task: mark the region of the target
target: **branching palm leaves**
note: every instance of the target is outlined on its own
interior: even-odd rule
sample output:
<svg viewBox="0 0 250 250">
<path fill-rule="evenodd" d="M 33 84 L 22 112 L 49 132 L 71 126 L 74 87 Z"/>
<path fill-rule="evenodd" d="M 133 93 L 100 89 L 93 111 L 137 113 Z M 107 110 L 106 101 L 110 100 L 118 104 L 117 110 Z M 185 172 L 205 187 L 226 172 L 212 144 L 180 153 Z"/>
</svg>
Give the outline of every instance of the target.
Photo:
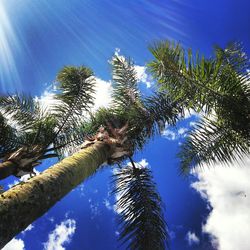
<svg viewBox="0 0 250 250">
<path fill-rule="evenodd" d="M 175 123 L 181 110 L 180 106 L 170 98 L 165 98 L 164 92 L 155 94 L 150 97 L 142 97 L 140 93 L 133 63 L 117 55 L 112 60 L 114 89 L 112 97 L 113 104 L 111 108 L 101 108 L 95 114 L 88 113 L 93 102 L 93 87 L 94 79 L 90 70 L 83 67 L 65 67 L 58 75 L 59 86 L 55 94 L 57 101 L 53 109 L 44 110 L 32 99 L 26 99 L 17 95 L 10 97 L 3 97 L 0 101 L 1 112 L 17 122 L 16 130 L 21 131 L 22 141 L 14 147 L 6 159 L 16 164 L 21 163 L 18 167 L 23 170 L 27 170 L 28 165 L 30 173 L 39 160 L 51 156 L 61 156 L 65 153 L 71 153 L 71 148 L 78 146 L 86 137 L 85 143 L 80 147 L 84 147 L 101 140 L 115 147 L 110 163 L 120 162 L 133 155 L 135 151 L 141 149 L 148 140 L 155 134 L 160 133 L 166 122 L 170 124 Z M 129 199 L 134 202 L 135 221 L 130 221 L 132 227 L 139 227 L 132 233 L 130 225 L 125 223 L 123 236 L 132 237 L 130 248 L 135 249 L 164 249 L 167 236 L 161 208 L 161 200 L 155 189 L 149 169 L 137 169 L 124 168 L 124 173 L 119 176 L 120 189 L 125 188 L 122 183 L 129 181 L 130 192 L 124 194 L 123 199 Z M 138 195 L 141 202 L 135 204 Z M 87 119 L 83 118 L 86 113 L 90 114 Z"/>
<path fill-rule="evenodd" d="M 0 130 L 1 134 L 0 139 L 0 158 L 1 158 L 7 153 L 16 148 L 16 144 L 18 144 L 18 141 L 16 132 L 15 128 L 14 128 L 8 124 L 8 122 L 6 118 L 0 114 Z"/>
<path fill-rule="evenodd" d="M 141 166 L 132 162 L 134 165 L 127 165 L 127 166 L 117 170 L 113 177 L 113 182 L 114 188 L 113 193 L 117 196 L 116 209 L 119 214 L 118 221 L 120 228 L 120 233 L 119 240 L 126 245 L 127 249 L 139 249 L 143 250 L 160 249 L 164 249 L 168 244 L 168 236 L 162 210 L 162 200 L 157 192 L 155 183 L 154 183 L 151 171 L 146 167 Z"/>
<path fill-rule="evenodd" d="M 220 161 L 227 163 L 230 162 L 236 158 L 249 153 L 250 139 L 250 88 L 249 61 L 240 45 L 235 43 L 230 45 L 225 49 L 215 47 L 215 57 L 206 60 L 204 56 L 200 57 L 198 53 L 194 56 L 191 50 L 186 51 L 178 44 L 167 42 L 163 42 L 149 48 L 156 59 L 149 64 L 150 70 L 158 81 L 160 88 L 166 91 L 174 101 L 178 102 L 184 109 L 192 109 L 198 112 L 203 111 L 205 116 L 198 124 L 195 131 L 192 132 L 184 145 L 180 154 L 182 162 L 182 171 L 188 172 L 190 167 L 204 162 L 209 163 Z"/>
<path fill-rule="evenodd" d="M 138 87 L 138 81 L 132 61 L 115 55 L 112 62 L 113 87 L 112 102 L 112 108 L 101 108 L 91 117 L 91 121 L 85 124 L 85 128 L 90 133 L 101 125 L 108 127 L 108 123 L 117 128 L 124 126 L 127 121 L 128 127 L 127 135 L 130 145 L 132 154 L 136 150 L 141 149 L 148 140 L 150 138 L 154 135 L 160 132 L 167 122 L 172 125 L 176 122 L 181 111 L 181 107 L 177 103 L 172 101 L 170 98 L 165 98 L 164 93 L 156 93 L 149 97 L 142 97 Z"/>
<path fill-rule="evenodd" d="M 83 134 L 77 130 L 79 122 L 83 120 L 84 112 L 87 112 L 93 103 L 93 87 L 94 81 L 92 71 L 84 67 L 65 67 L 58 75 L 58 89 L 55 95 L 57 100 L 54 106 L 49 109 L 46 109 L 40 105 L 39 101 L 34 100 L 34 98 L 17 95 L 11 96 L 4 96 L 0 98 L 1 118 L 1 134 L 9 130 L 4 134 L 8 137 L 1 139 L 1 149 L 3 152 L 1 156 L 4 161 L 10 161 L 17 165 L 16 176 L 20 176 L 21 169 L 23 174 L 33 171 L 33 167 L 39 164 L 39 160 L 56 156 L 61 157 L 68 152 L 69 146 L 76 145 L 83 141 Z M 15 125 L 14 128 L 9 125 L 5 122 L 6 117 Z M 12 140 L 8 140 L 11 135 Z"/>
<path fill-rule="evenodd" d="M 83 67 L 76 67 L 68 66 L 58 73 L 57 79 L 60 84 L 58 87 L 59 92 L 56 96 L 60 103 L 56 106 L 54 111 L 57 122 L 56 134 L 55 139 L 55 144 L 56 150 L 61 158 L 66 153 L 70 154 L 73 148 L 80 144 L 84 139 L 84 134 L 81 128 L 80 124 L 82 124 L 87 114 L 94 103 L 94 88 L 95 80 L 92 72 L 89 68 Z M 63 148 L 59 147 L 64 144 Z"/>
<path fill-rule="evenodd" d="M 142 97 L 138 87 L 138 81 L 132 61 L 115 55 L 112 62 L 113 83 L 112 108 L 100 108 L 84 126 L 84 130 L 91 134 L 95 133 L 101 125 L 105 127 L 109 134 L 115 129 L 121 128 L 127 124 L 125 145 L 129 152 L 121 158 L 112 163 L 119 162 L 131 157 L 136 150 L 142 149 L 149 138 L 158 133 L 165 127 L 165 123 L 173 124 L 177 121 L 178 116 L 181 112 L 181 108 L 169 98 L 168 100 L 163 93 L 156 93 L 149 97 Z M 150 170 L 146 168 L 139 168 L 134 165 L 122 168 L 112 177 L 115 184 L 114 193 L 120 194 L 117 203 L 118 209 L 122 210 L 119 221 L 122 231 L 120 238 L 123 242 L 128 241 L 128 248 L 133 249 L 165 249 L 168 237 L 163 216 L 161 200 L 156 190 Z"/>
</svg>

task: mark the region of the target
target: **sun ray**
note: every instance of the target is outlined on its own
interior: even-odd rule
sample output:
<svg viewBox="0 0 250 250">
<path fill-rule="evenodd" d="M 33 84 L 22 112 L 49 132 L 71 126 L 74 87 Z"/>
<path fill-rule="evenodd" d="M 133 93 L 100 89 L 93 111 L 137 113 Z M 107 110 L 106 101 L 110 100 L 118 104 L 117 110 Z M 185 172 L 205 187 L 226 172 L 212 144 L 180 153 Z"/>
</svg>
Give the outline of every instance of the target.
<svg viewBox="0 0 250 250">
<path fill-rule="evenodd" d="M 18 45 L 18 40 L 15 34 L 15 32 L 12 26 L 2 1 L 0 1 L 0 91 L 14 91 L 20 83 L 20 81 L 19 74 L 17 69 L 13 52 L 14 50 L 19 48 Z"/>
</svg>

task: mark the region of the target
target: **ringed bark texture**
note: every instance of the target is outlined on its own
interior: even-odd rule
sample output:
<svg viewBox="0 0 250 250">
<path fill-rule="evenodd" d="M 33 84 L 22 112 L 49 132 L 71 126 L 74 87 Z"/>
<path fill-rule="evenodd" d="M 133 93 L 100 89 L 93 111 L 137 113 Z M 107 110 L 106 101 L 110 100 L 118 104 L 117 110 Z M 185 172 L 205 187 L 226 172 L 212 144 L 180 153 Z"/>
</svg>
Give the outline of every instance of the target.
<svg viewBox="0 0 250 250">
<path fill-rule="evenodd" d="M 69 192 L 84 180 L 93 174 L 101 164 L 103 164 L 110 156 L 112 154 L 110 146 L 102 142 L 98 142 L 93 145 L 74 154 L 51 167 L 46 170 L 41 174 L 32 178 L 26 182 L 17 185 L 0 195 L 0 249 L 9 242 L 12 238 L 23 230 L 34 221 L 45 213 L 57 202 Z"/>
</svg>

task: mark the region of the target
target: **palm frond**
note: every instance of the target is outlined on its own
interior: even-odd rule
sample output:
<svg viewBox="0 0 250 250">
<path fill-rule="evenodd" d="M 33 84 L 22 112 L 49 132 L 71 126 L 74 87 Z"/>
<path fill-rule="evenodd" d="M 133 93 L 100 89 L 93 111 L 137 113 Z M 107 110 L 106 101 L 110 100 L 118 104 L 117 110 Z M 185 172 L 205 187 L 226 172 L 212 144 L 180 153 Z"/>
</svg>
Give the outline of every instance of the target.
<svg viewBox="0 0 250 250">
<path fill-rule="evenodd" d="M 36 119 L 38 119 L 41 114 L 42 113 L 38 104 L 34 100 L 31 96 L 27 96 L 22 94 L 14 94 L 16 95 L 11 95 L 1 96 L 0 99 L 0 108 L 3 115 L 8 117 L 8 119 L 11 119 L 13 124 L 17 126 L 19 130 L 27 130 L 34 123 Z"/>
<path fill-rule="evenodd" d="M 60 103 L 56 105 L 54 110 L 55 118 L 57 121 L 56 132 L 53 140 L 54 146 L 57 150 L 57 152 L 62 158 L 65 153 L 69 153 L 73 147 L 80 144 L 83 140 L 84 134 L 81 135 L 78 128 L 80 128 L 85 118 L 91 107 L 94 103 L 94 89 L 95 79 L 92 71 L 88 68 L 83 66 L 79 67 L 67 66 L 62 69 L 58 74 L 57 79 L 59 84 L 56 96 Z M 81 129 L 81 133 L 83 132 Z"/>
<path fill-rule="evenodd" d="M 140 101 L 140 96 L 137 84 L 138 84 L 138 80 L 136 75 L 136 71 L 135 71 L 133 62 L 129 59 L 124 58 L 124 57 L 114 55 L 112 62 L 113 89 L 112 97 L 113 99 L 114 105 L 118 106 L 120 108 L 128 109 L 132 106 L 134 105 L 138 105 Z"/>
<path fill-rule="evenodd" d="M 127 249 L 142 249 L 140 250 L 164 249 L 168 244 L 168 235 L 162 209 L 162 202 L 160 197 L 156 190 L 156 186 L 153 180 L 152 173 L 148 168 L 140 167 L 133 167 L 129 165 L 117 171 L 113 176 L 113 180 L 114 188 L 113 192 L 117 197 L 116 208 L 119 213 L 118 222 L 120 226 L 120 240 L 122 244 L 126 243 Z"/>
<path fill-rule="evenodd" d="M 8 124 L 6 119 L 0 112 L 0 159 L 6 154 L 16 149 L 20 144 L 19 138 L 17 137 L 17 133 L 15 129 Z"/>
<path fill-rule="evenodd" d="M 149 65 L 150 70 L 158 81 L 160 88 L 166 91 L 170 97 L 184 108 L 204 112 L 206 116 L 215 114 L 215 118 L 211 120 L 205 118 L 191 134 L 184 145 L 181 155 L 182 159 L 182 169 L 188 170 L 190 166 L 204 162 L 209 163 L 217 161 L 229 162 L 237 156 L 249 152 L 250 130 L 250 77 L 249 70 L 250 66 L 249 61 L 240 44 L 236 43 L 231 44 L 225 49 L 215 47 L 215 54 L 213 58 L 206 59 L 197 53 L 195 58 L 191 50 L 186 51 L 178 44 L 167 42 L 158 43 L 150 49 L 155 58 Z"/>
<path fill-rule="evenodd" d="M 194 56 L 191 50 L 185 51 L 180 45 L 167 41 L 165 42 L 161 42 L 149 48 L 155 59 L 148 65 L 150 70 L 162 89 L 167 90 L 170 96 L 175 100 L 182 103 L 185 108 L 192 108 L 198 111 L 204 109 L 208 113 L 218 106 L 218 102 L 222 102 L 233 94 L 235 96 L 237 92 L 246 92 L 246 88 L 249 96 L 249 75 L 247 71 L 249 68 L 249 62 L 241 47 L 235 43 L 229 46 L 225 50 L 218 47 L 215 48 L 215 54 L 214 58 L 206 59 L 198 53 Z"/>
<path fill-rule="evenodd" d="M 244 155 L 250 154 L 250 140 L 241 134 L 222 123 L 217 119 L 213 119 L 203 118 L 196 126 L 196 128 L 191 132 L 187 138 L 186 142 L 183 143 L 179 155 L 181 159 L 181 172 L 185 174 L 189 173 L 190 169 L 198 165 L 201 165 L 205 163 L 209 165 L 216 162 L 221 162 L 227 164 L 235 160 L 240 159 Z"/>
<path fill-rule="evenodd" d="M 154 93 L 150 96 L 144 99 L 144 103 L 145 109 L 147 112 L 148 120 L 151 120 L 152 124 L 152 127 L 155 123 L 158 127 L 158 131 L 161 132 L 165 127 L 166 123 L 170 125 L 175 125 L 178 119 L 184 115 L 182 107 L 177 102 L 173 101 L 170 97 L 166 92 L 159 91 Z"/>
</svg>

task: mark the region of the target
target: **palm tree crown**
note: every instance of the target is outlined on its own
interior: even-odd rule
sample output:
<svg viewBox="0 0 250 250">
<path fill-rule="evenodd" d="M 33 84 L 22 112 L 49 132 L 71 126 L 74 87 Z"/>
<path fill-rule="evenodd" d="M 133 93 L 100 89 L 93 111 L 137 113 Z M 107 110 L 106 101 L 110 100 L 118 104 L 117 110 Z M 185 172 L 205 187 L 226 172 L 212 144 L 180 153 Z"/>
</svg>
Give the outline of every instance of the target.
<svg viewBox="0 0 250 250">
<path fill-rule="evenodd" d="M 205 162 L 209 164 L 216 161 L 228 163 L 233 160 L 249 153 L 250 131 L 250 86 L 249 61 L 240 44 L 235 43 L 230 45 L 225 49 L 214 47 L 215 56 L 208 59 L 198 53 L 194 56 L 190 49 L 186 52 L 180 45 L 166 41 L 158 44 L 150 48 L 155 59 L 149 64 L 149 68 L 157 81 L 161 89 L 165 90 L 170 97 L 177 102 L 185 109 L 203 113 L 203 117 L 198 123 L 194 131 L 192 131 L 184 144 L 180 153 L 182 172 L 189 173 L 189 168 Z"/>
</svg>

